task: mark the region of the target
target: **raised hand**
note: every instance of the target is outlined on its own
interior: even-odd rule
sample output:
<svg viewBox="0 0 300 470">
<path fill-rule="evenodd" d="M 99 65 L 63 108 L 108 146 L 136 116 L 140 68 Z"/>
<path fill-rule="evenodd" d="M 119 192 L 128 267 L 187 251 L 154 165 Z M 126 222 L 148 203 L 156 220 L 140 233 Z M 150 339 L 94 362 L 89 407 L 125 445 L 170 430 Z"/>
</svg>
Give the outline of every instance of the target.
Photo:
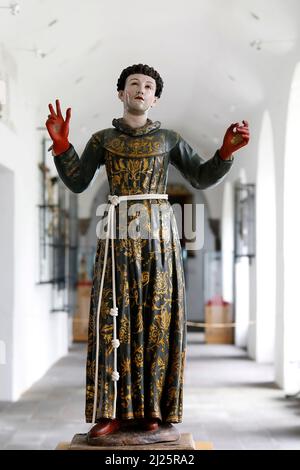
<svg viewBox="0 0 300 470">
<path fill-rule="evenodd" d="M 239 149 L 248 144 L 250 137 L 248 121 L 243 120 L 241 126 L 238 122 L 231 125 L 227 130 L 224 137 L 222 146 L 219 152 L 222 159 L 229 159 L 230 155 Z"/>
<path fill-rule="evenodd" d="M 66 112 L 66 118 L 64 119 L 61 112 L 60 103 L 58 99 L 56 101 L 56 113 L 52 105 L 53 104 L 49 104 L 50 113 L 46 122 L 46 126 L 49 134 L 53 142 L 53 151 L 56 156 L 66 151 L 71 146 L 68 140 L 69 130 L 69 124 L 71 116 L 71 108 L 68 108 Z"/>
</svg>

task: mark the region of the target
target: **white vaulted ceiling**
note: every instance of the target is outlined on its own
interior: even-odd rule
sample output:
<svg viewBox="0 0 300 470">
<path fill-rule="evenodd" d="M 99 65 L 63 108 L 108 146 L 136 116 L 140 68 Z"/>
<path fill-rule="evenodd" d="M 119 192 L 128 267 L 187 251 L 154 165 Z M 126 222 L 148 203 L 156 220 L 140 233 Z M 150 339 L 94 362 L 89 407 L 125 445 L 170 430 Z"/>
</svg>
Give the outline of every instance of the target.
<svg viewBox="0 0 300 470">
<path fill-rule="evenodd" d="M 38 97 L 38 125 L 43 126 L 48 113 L 47 104 L 59 96 L 64 109 L 70 105 L 73 111 L 71 132 L 76 142 L 86 141 L 90 133 L 105 127 L 110 127 L 112 118 L 121 116 L 122 108 L 116 94 L 116 81 L 122 69 L 135 63 L 147 63 L 159 71 L 165 84 L 160 104 L 149 117 L 162 121 L 163 126 L 175 129 L 183 133 L 192 142 L 209 151 L 214 148 L 230 123 L 245 118 L 265 97 L 268 87 L 273 80 L 280 80 L 280 76 L 273 74 L 286 59 L 299 50 L 300 0 L 150 0 L 141 2 L 136 0 L 20 0 L 20 13 L 14 17 L 7 9 L 0 9 L 0 40 L 14 57 L 18 67 L 19 78 L 25 74 Z M 9 5 L 9 0 L 0 0 L 0 5 Z"/>
</svg>

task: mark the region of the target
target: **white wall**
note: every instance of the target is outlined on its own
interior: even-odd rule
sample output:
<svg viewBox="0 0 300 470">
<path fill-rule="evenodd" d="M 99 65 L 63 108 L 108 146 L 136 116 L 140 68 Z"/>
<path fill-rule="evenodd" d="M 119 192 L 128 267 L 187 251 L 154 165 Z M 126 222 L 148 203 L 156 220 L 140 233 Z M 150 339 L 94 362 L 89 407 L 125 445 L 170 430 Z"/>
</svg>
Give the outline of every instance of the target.
<svg viewBox="0 0 300 470">
<path fill-rule="evenodd" d="M 9 282 L 6 303 L 0 302 L 0 339 L 6 343 L 6 364 L 0 366 L 0 400 L 15 400 L 35 381 L 40 378 L 53 363 L 67 352 L 67 314 L 63 313 L 52 314 L 49 312 L 51 303 L 51 291 L 49 286 L 36 286 L 38 269 L 38 211 L 36 206 L 39 202 L 39 174 L 38 163 L 41 159 L 42 149 L 39 134 L 36 130 L 37 123 L 36 112 L 37 106 L 33 89 L 34 85 L 24 77 L 20 80 L 13 59 L 2 49 L 0 56 L 0 67 L 6 70 L 10 78 L 10 121 L 8 125 L 0 121 L 0 164 L 3 172 L 1 178 L 10 175 L 5 184 L 10 187 L 1 186 L 2 207 L 10 212 L 6 216 L 13 228 L 10 245 L 6 242 L 11 228 L 7 227 L 5 232 L 0 231 L 0 244 L 5 253 L 7 268 L 1 260 L 0 267 L 0 280 L 8 274 Z M 0 212 L 0 225 L 5 224 L 5 214 Z"/>
</svg>

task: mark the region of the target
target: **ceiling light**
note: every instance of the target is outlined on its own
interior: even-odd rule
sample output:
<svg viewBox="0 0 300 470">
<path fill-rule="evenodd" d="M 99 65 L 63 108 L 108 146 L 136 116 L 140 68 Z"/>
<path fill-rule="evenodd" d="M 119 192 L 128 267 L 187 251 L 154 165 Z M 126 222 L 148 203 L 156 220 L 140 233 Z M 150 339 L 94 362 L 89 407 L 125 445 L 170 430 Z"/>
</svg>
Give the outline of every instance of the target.
<svg viewBox="0 0 300 470">
<path fill-rule="evenodd" d="M 262 45 L 274 43 L 291 43 L 295 42 L 295 39 L 287 39 L 269 40 L 263 40 L 258 39 L 251 41 L 250 44 L 251 47 L 255 47 L 257 50 L 261 50 L 262 49 Z"/>
<path fill-rule="evenodd" d="M 19 50 L 29 52 L 33 52 L 37 58 L 42 58 L 42 59 L 46 57 L 52 52 L 56 49 L 53 49 L 47 53 L 40 49 L 36 47 L 32 49 L 18 48 L 16 49 Z"/>
<path fill-rule="evenodd" d="M 52 20 L 48 25 L 48 27 L 50 27 L 57 23 L 59 21 L 56 19 Z"/>
<path fill-rule="evenodd" d="M 45 58 L 47 55 L 47 53 L 46 53 L 40 49 L 37 48 L 37 49 L 32 50 L 35 52 L 35 53 L 37 57 L 41 58 Z"/>
<path fill-rule="evenodd" d="M 257 50 L 261 50 L 262 41 L 260 40 L 254 40 L 250 42 L 250 46 L 253 47 L 255 47 Z"/>
<path fill-rule="evenodd" d="M 12 3 L 8 6 L 0 6 L 1 9 L 10 9 L 11 14 L 13 15 L 17 15 L 20 11 L 20 5 L 17 3 Z"/>
</svg>

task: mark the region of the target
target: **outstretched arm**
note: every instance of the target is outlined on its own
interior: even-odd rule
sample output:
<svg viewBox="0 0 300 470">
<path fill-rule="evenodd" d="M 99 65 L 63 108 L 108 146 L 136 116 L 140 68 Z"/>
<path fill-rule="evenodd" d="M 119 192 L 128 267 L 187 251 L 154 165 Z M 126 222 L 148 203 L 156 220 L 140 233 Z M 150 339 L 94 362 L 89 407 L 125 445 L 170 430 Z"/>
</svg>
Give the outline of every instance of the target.
<svg viewBox="0 0 300 470">
<path fill-rule="evenodd" d="M 97 170 L 104 162 L 104 149 L 102 145 L 100 133 L 92 135 L 85 148 L 81 157 L 78 156 L 72 144 L 68 142 L 69 127 L 69 123 L 71 115 L 71 108 L 67 110 L 65 121 L 61 113 L 59 100 L 56 100 L 56 107 L 57 109 L 56 114 L 51 104 L 49 105 L 50 113 L 46 125 L 53 142 L 52 151 L 53 149 L 54 160 L 59 176 L 67 187 L 72 191 L 76 193 L 83 192 L 89 185 Z"/>
<path fill-rule="evenodd" d="M 203 190 L 215 185 L 221 182 L 229 171 L 233 163 L 234 159 L 232 153 L 248 143 L 249 139 L 249 134 L 248 123 L 244 122 L 244 127 L 238 126 L 238 123 L 231 125 L 226 131 L 222 146 L 211 159 L 206 160 L 199 156 L 179 134 L 176 134 L 176 143 L 170 151 L 170 161 L 190 183 L 195 188 Z"/>
<path fill-rule="evenodd" d="M 191 185 L 197 189 L 203 190 L 219 183 L 232 167 L 233 159 L 227 160 L 222 159 L 218 150 L 211 159 L 205 161 L 205 159 L 201 157 L 192 149 L 188 143 L 177 134 L 177 144 L 172 149 L 170 153 L 170 162 L 178 169 L 185 179 L 189 181 Z"/>
</svg>

